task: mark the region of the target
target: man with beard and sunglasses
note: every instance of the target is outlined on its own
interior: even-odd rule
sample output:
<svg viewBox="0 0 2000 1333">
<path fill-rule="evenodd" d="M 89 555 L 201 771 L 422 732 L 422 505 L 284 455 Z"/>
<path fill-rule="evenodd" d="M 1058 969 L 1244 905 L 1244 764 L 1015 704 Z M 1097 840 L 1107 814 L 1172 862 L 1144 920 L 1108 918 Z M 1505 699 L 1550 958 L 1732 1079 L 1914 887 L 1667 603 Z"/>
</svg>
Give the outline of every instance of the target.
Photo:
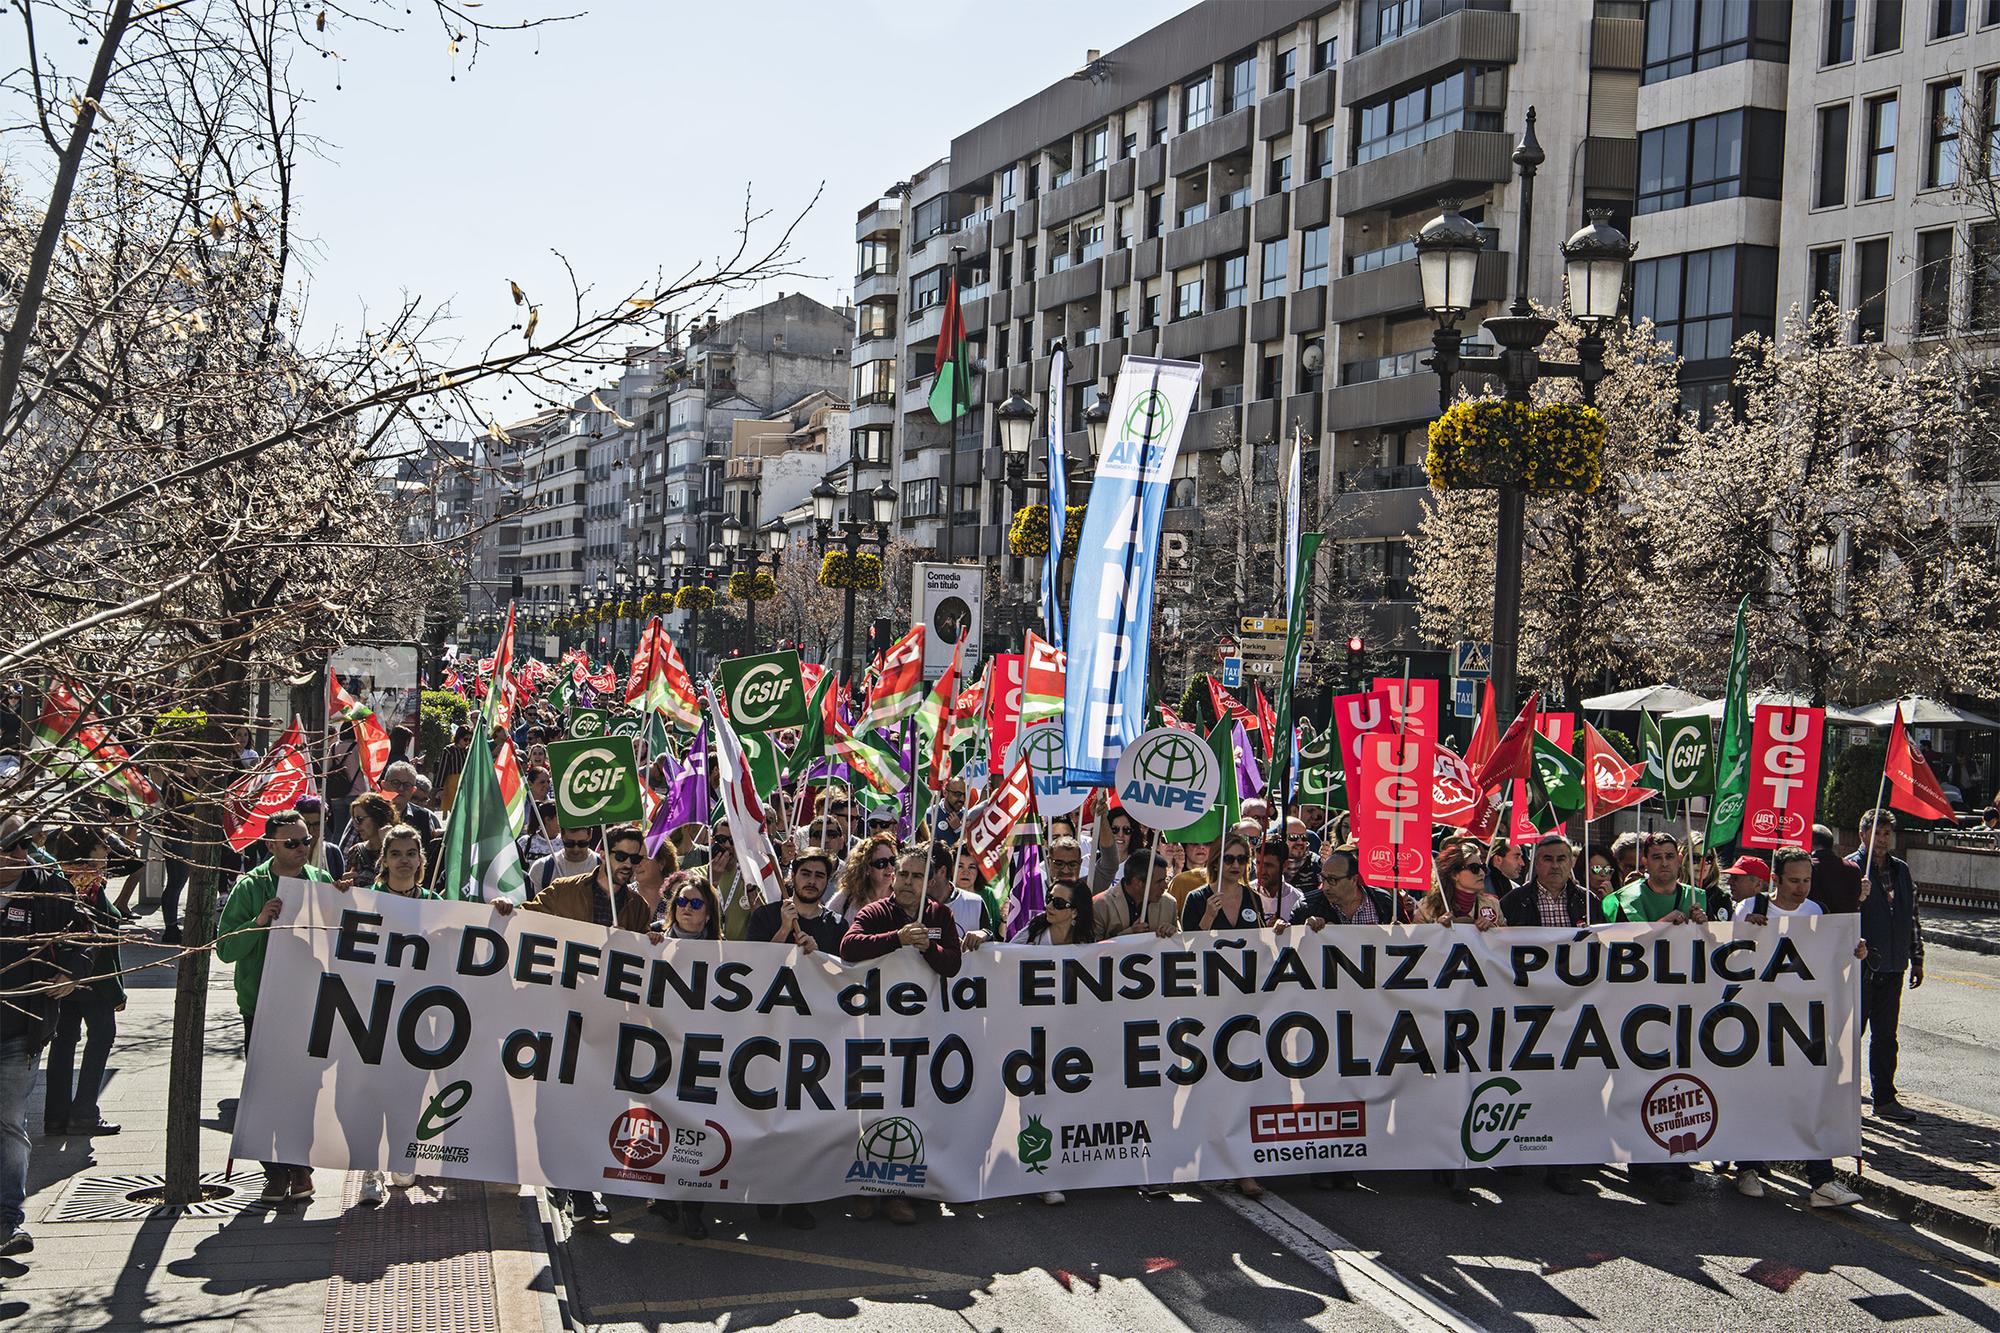
<svg viewBox="0 0 2000 1333">
<path fill-rule="evenodd" d="M 636 824 L 620 824 L 605 830 L 603 862 L 586 872 L 553 879 L 540 892 L 520 905 L 524 910 L 602 926 L 643 933 L 652 925 L 655 913 L 632 884 L 642 861 L 646 860 L 644 831 Z M 568 1211 L 576 1221 L 601 1223 L 608 1220 L 608 1210 L 600 1195 L 588 1192 L 551 1190 L 551 1203 Z M 504 899 L 495 899 L 493 909 L 503 917 L 512 913 L 516 905 Z M 565 830 L 566 842 L 577 830 Z"/>
</svg>

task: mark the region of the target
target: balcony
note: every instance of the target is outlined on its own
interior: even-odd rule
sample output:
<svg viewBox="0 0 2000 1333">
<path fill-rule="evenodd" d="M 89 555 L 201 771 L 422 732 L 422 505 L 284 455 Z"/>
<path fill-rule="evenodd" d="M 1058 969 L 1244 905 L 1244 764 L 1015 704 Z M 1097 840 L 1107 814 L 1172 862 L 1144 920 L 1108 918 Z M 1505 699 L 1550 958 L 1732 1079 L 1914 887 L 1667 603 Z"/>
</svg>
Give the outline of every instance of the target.
<svg viewBox="0 0 2000 1333">
<path fill-rule="evenodd" d="M 1181 176 L 1218 158 L 1249 152 L 1253 142 L 1253 109 L 1247 106 L 1172 138 L 1167 144 L 1171 161 L 1171 174 Z"/>
<path fill-rule="evenodd" d="M 1643 64 L 1644 20 L 1637 18 L 1599 18 L 1592 20 L 1591 66 L 1596 69 L 1640 71 Z"/>
<path fill-rule="evenodd" d="M 1366 536 L 1394 536 L 1415 533 L 1422 525 L 1428 500 L 1428 479 L 1422 465 L 1369 469 L 1358 475 L 1382 474 L 1371 479 L 1371 489 L 1338 492 L 1330 498 L 1323 521 L 1343 538 Z M 1398 484 L 1372 484 L 1392 481 Z"/>
<path fill-rule="evenodd" d="M 898 233 L 902 224 L 902 205 L 900 200 L 884 198 L 863 208 L 858 212 L 855 237 L 857 241 L 865 240 L 878 236 Z"/>
<path fill-rule="evenodd" d="M 883 298 L 897 298 L 900 294 L 898 277 L 899 267 L 894 263 L 875 266 L 856 275 L 853 298 L 856 304 Z"/>
<path fill-rule="evenodd" d="M 909 347 L 935 340 L 940 333 L 943 315 L 943 305 L 939 302 L 920 311 L 912 312 L 908 317 L 904 338 L 905 347 Z"/>
<path fill-rule="evenodd" d="M 1106 173 L 1102 171 L 1095 171 L 1061 187 L 1049 191 L 1041 199 L 1041 226 L 1055 227 L 1093 210 L 1102 208 L 1105 200 Z"/>
<path fill-rule="evenodd" d="M 1513 140 L 1504 131 L 1454 130 L 1432 139 L 1349 168 L 1339 174 L 1334 192 L 1336 213 L 1343 217 L 1370 210 L 1403 211 L 1449 197 L 1470 198 L 1484 193 L 1488 187 L 1511 180 Z"/>
<path fill-rule="evenodd" d="M 1418 266 L 1412 249 L 1410 256 L 1387 264 L 1362 269 L 1336 280 L 1331 286 L 1328 299 L 1338 321 L 1415 312 L 1423 306 Z M 1488 235 L 1488 249 L 1480 254 L 1476 268 L 1473 294 L 1475 302 L 1498 300 L 1506 295 L 1510 261 L 1509 253 L 1492 248 L 1498 238 Z M 1383 255 L 1404 250 L 1404 245 L 1370 253 Z"/>
<path fill-rule="evenodd" d="M 1205 353 L 1241 348 L 1243 343 L 1246 314 L 1246 308 L 1239 306 L 1180 320 L 1170 325 L 1164 330 L 1161 341 L 1162 355 L 1170 359 L 1190 359 Z"/>
<path fill-rule="evenodd" d="M 1250 209 L 1235 208 L 1189 226 L 1184 226 L 1168 232 L 1164 238 L 1164 263 L 1167 270 L 1178 270 L 1222 255 L 1239 253 L 1247 249 Z"/>
<path fill-rule="evenodd" d="M 1636 193 L 1638 158 L 1638 141 L 1634 138 L 1613 138 L 1593 136 L 1585 139 L 1583 163 L 1584 189 L 1596 194 L 1617 194 L 1629 197 Z"/>
<path fill-rule="evenodd" d="M 1513 64 L 1519 59 L 1520 17 L 1501 8 L 1467 8 L 1466 0 L 1424 0 L 1418 26 L 1393 39 L 1350 58 L 1342 65 L 1343 83 L 1339 100 L 1350 107 L 1438 71 L 1464 63 Z"/>
<path fill-rule="evenodd" d="M 1036 310 L 1043 311 L 1058 308 L 1069 303 L 1095 296 L 1101 289 L 1101 260 L 1092 260 L 1048 275 L 1036 285 Z"/>
</svg>

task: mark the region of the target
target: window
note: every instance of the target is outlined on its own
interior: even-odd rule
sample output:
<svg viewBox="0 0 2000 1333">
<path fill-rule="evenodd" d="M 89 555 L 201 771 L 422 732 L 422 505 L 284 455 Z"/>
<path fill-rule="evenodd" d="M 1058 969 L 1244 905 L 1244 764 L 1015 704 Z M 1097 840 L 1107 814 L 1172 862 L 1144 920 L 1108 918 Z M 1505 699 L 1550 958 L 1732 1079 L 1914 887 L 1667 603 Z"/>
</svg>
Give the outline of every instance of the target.
<svg viewBox="0 0 2000 1333">
<path fill-rule="evenodd" d="M 1021 276 L 1024 281 L 1032 281 L 1041 270 L 1037 267 L 1037 242 L 1029 241 L 1023 246 L 1022 272 Z"/>
<path fill-rule="evenodd" d="M 892 337 L 894 333 L 893 306 L 882 302 L 868 302 L 856 307 L 856 341 Z"/>
<path fill-rule="evenodd" d="M 1876 55 L 1897 49 L 1902 45 L 1903 0 L 1874 0 L 1870 30 L 1869 55 Z"/>
<path fill-rule="evenodd" d="M 977 516 L 978 486 L 974 484 L 960 484 L 955 489 L 954 515 Z"/>
<path fill-rule="evenodd" d="M 949 194 L 942 194 L 917 205 L 911 214 L 916 240 L 921 241 L 949 230 Z"/>
<path fill-rule="evenodd" d="M 1823 57 L 1823 65 L 1833 65 L 1850 61 L 1854 52 L 1854 34 L 1858 0 L 1826 0 L 1826 41 Z"/>
<path fill-rule="evenodd" d="M 1266 353 L 1260 358 L 1257 382 L 1257 400 L 1275 399 L 1283 396 L 1284 356 L 1280 353 Z"/>
<path fill-rule="evenodd" d="M 926 478 L 903 483 L 900 516 L 906 519 L 936 518 L 942 511 L 941 486 L 936 478 Z"/>
<path fill-rule="evenodd" d="M 1971 225 L 1968 235 L 1968 328 L 1990 330 L 2000 326 L 2000 222 L 1988 221 Z"/>
<path fill-rule="evenodd" d="M 1168 135 L 1169 107 L 1169 95 L 1165 90 L 1153 95 L 1150 106 L 1148 122 L 1151 144 L 1164 143 Z"/>
<path fill-rule="evenodd" d="M 1953 235 L 1949 228 L 1918 233 L 1918 282 L 1916 331 L 1919 337 L 1942 335 L 1949 328 Z"/>
<path fill-rule="evenodd" d="M 1777 198 L 1780 191 L 1783 135 L 1781 114 L 1760 110 L 1736 110 L 1646 131 L 1639 136 L 1640 164 L 1635 214 L 1645 214 L 1744 195 Z"/>
<path fill-rule="evenodd" d="M 1260 261 L 1261 286 L 1260 293 L 1263 300 L 1283 296 L 1286 290 L 1288 259 L 1288 238 L 1281 237 L 1263 243 Z"/>
<path fill-rule="evenodd" d="M 1133 228 L 1134 210 L 1132 205 L 1119 205 L 1116 211 L 1116 237 L 1118 249 L 1129 249 L 1134 244 L 1135 234 Z"/>
<path fill-rule="evenodd" d="M 1167 494 L 1166 509 L 1191 509 L 1197 507 L 1199 502 L 1198 483 L 1199 454 L 1184 452 L 1176 459 Z"/>
<path fill-rule="evenodd" d="M 1311 165 L 1309 179 L 1317 180 L 1330 177 L 1334 170 L 1334 155 L 1335 125 L 1329 124 L 1312 131 L 1310 137 Z"/>
<path fill-rule="evenodd" d="M 1175 288 L 1174 319 L 1179 320 L 1202 314 L 1202 279 L 1198 271 L 1192 277 L 1176 280 Z"/>
<path fill-rule="evenodd" d="M 1239 254 L 1224 257 L 1220 262 L 1220 300 L 1217 309 L 1228 309 L 1245 305 L 1247 300 L 1247 254 Z"/>
<path fill-rule="evenodd" d="M 1076 263 L 1086 263 L 1101 257 L 1104 252 L 1104 226 L 1101 221 L 1092 220 L 1081 224 L 1076 228 L 1075 235 L 1077 246 Z"/>
<path fill-rule="evenodd" d="M 1128 132 L 1123 135 L 1120 146 L 1120 160 L 1129 159 L 1135 157 L 1138 150 L 1139 137 L 1136 132 Z"/>
<path fill-rule="evenodd" d="M 860 403 L 886 400 L 894 395 L 896 384 L 896 363 L 893 357 L 864 363 L 853 368 L 855 402 Z"/>
<path fill-rule="evenodd" d="M 1929 116 L 1925 176 L 1926 188 L 1935 188 L 1955 185 L 1959 177 L 1960 118 L 1962 113 L 1963 93 L 1961 82 L 1954 81 L 1930 86 L 1929 91 Z"/>
<path fill-rule="evenodd" d="M 1019 203 L 1019 166 L 1008 166 L 1000 172 L 999 206 L 1002 211 L 1012 210 Z"/>
<path fill-rule="evenodd" d="M 1857 275 L 1856 297 L 1857 303 L 1854 336 L 1856 341 L 1882 341 L 1886 326 L 1886 297 L 1888 254 L 1888 242 L 1885 238 L 1859 242 L 1854 246 Z"/>
<path fill-rule="evenodd" d="M 1301 289 L 1326 285 L 1328 280 L 1329 229 L 1325 226 L 1307 229 L 1301 232 L 1301 269 L 1299 283 Z"/>
<path fill-rule="evenodd" d="M 1768 248 L 1741 246 L 1698 251 L 1639 262 L 1633 266 L 1633 309 L 1635 317 L 1653 319 L 1657 335 L 1690 362 L 1726 358 L 1737 335 L 1753 331 L 1770 332 L 1774 324 L 1776 252 Z"/>
<path fill-rule="evenodd" d="M 879 464 L 888 462 L 892 429 L 886 426 L 856 427 L 852 433 L 852 448 L 855 457 L 863 463 Z"/>
<path fill-rule="evenodd" d="M 1158 292 L 1146 294 L 1141 303 L 1142 319 L 1140 327 L 1144 329 L 1155 329 L 1161 324 L 1161 297 Z"/>
<path fill-rule="evenodd" d="M 943 303 L 947 267 L 942 265 L 915 276 L 911 281 L 909 310 L 913 314 Z"/>
<path fill-rule="evenodd" d="M 1290 154 L 1275 156 L 1270 165 L 1267 194 L 1282 194 L 1290 191 L 1292 176 Z"/>
<path fill-rule="evenodd" d="M 1181 228 L 1190 227 L 1207 219 L 1209 213 L 1207 200 L 1198 200 L 1180 209 L 1176 223 Z"/>
<path fill-rule="evenodd" d="M 1212 118 L 1213 77 L 1205 75 L 1183 85 L 1181 131 L 1186 132 L 1204 125 Z"/>
<path fill-rule="evenodd" d="M 1226 114 L 1248 106 L 1254 100 L 1256 83 L 1254 53 L 1246 53 L 1231 60 L 1225 67 L 1224 95 L 1221 110 Z"/>
<path fill-rule="evenodd" d="M 1273 93 L 1295 86 L 1297 76 L 1298 52 L 1296 48 L 1287 48 L 1276 53 L 1271 88 Z"/>
<path fill-rule="evenodd" d="M 1321 35 L 1321 39 L 1314 46 L 1312 68 L 1315 74 L 1333 68 L 1338 61 L 1338 34 Z"/>
<path fill-rule="evenodd" d="M 1110 131 L 1108 127 L 1100 127 L 1090 131 L 1085 135 L 1082 172 L 1089 173 L 1103 170 L 1107 167 L 1110 139 Z"/>
<path fill-rule="evenodd" d="M 1842 251 L 1839 245 L 1811 251 L 1809 257 L 1809 290 L 1807 294 L 1809 304 L 1816 305 L 1821 301 L 1826 301 L 1838 308 L 1841 303 L 1841 277 Z"/>
<path fill-rule="evenodd" d="M 1655 0 L 1646 7 L 1643 82 L 1649 84 L 1746 59 L 1786 60 L 1792 5 L 1741 0 Z"/>
<path fill-rule="evenodd" d="M 870 239 L 859 242 L 857 278 L 894 273 L 895 268 L 895 257 L 893 249 L 888 241 L 880 239 Z"/>
<path fill-rule="evenodd" d="M 1887 198 L 1894 193 L 1895 162 L 1898 106 L 1896 95 L 1870 99 L 1867 103 L 1867 134 L 1861 184 L 1861 197 L 1865 200 Z"/>
<path fill-rule="evenodd" d="M 1814 207 L 1834 207 L 1846 203 L 1850 104 L 1844 102 L 1821 108 L 1818 113 L 1817 180 Z"/>
<path fill-rule="evenodd" d="M 1157 238 L 1163 234 L 1164 226 L 1164 195 L 1162 190 L 1156 189 L 1148 193 L 1146 201 L 1147 212 L 1146 239 Z"/>
<path fill-rule="evenodd" d="M 1988 178 L 2000 178 L 2000 73 L 1986 74 L 1982 79 L 1978 119 L 1983 123 L 1982 168 Z M 2000 23 L 2000 13 L 1996 13 L 1995 21 Z M 1995 5 L 2000 5 L 2000 0 L 1994 0 Z"/>
<path fill-rule="evenodd" d="M 1931 38 L 1938 39 L 1959 35 L 1964 32 L 1966 21 L 1966 0 L 1934 0 Z"/>
<path fill-rule="evenodd" d="M 1459 129 L 1492 130 L 1503 129 L 1501 110 L 1505 103 L 1505 71 L 1499 67 L 1473 67 L 1453 72 L 1433 82 L 1381 98 L 1357 108 L 1354 159 L 1357 165 Z"/>
</svg>

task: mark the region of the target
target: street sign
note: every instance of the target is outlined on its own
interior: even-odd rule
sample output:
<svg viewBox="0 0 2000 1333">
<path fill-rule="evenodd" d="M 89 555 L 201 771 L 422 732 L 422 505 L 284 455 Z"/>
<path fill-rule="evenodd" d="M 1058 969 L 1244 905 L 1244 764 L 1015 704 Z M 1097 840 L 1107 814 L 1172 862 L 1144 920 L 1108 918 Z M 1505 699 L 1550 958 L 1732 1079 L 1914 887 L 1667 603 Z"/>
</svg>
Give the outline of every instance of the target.
<svg viewBox="0 0 2000 1333">
<path fill-rule="evenodd" d="M 1476 717 L 1479 680 L 1469 676 L 1459 676 L 1453 680 L 1453 717 L 1468 719 Z"/>
<path fill-rule="evenodd" d="M 725 660 L 719 664 L 718 672 L 732 727 L 738 732 L 760 732 L 804 726 L 808 719 L 808 706 L 798 654 L 792 649 L 777 652 Z"/>
<path fill-rule="evenodd" d="M 1260 677 L 1274 678 L 1280 674 L 1283 659 L 1279 656 L 1271 657 L 1248 657 L 1243 660 L 1244 672 L 1249 675 Z"/>
<path fill-rule="evenodd" d="M 595 739 L 552 742 L 548 748 L 559 821 L 562 828 L 592 827 L 637 820 L 643 812 L 632 740 L 628 737 L 604 737 Z"/>
<path fill-rule="evenodd" d="M 1232 690 L 1240 687 L 1242 682 L 1243 660 L 1240 655 L 1224 658 L 1222 665 L 1222 680 L 1224 687 Z"/>
<path fill-rule="evenodd" d="M 1286 634 L 1288 627 L 1288 619 L 1279 617 L 1246 617 L 1241 617 L 1239 629 L 1242 635 L 1270 635 L 1282 637 Z M 1303 634 L 1310 638 L 1314 632 L 1314 622 L 1309 619 L 1305 622 Z"/>
<path fill-rule="evenodd" d="M 1490 642 L 1459 641 L 1454 644 L 1452 671 L 1452 676 L 1483 678 L 1491 675 L 1492 646 Z"/>
<path fill-rule="evenodd" d="M 1245 637 L 1242 641 L 1237 655 L 1248 658 L 1283 658 L 1287 641 L 1282 638 L 1264 637 Z"/>
</svg>

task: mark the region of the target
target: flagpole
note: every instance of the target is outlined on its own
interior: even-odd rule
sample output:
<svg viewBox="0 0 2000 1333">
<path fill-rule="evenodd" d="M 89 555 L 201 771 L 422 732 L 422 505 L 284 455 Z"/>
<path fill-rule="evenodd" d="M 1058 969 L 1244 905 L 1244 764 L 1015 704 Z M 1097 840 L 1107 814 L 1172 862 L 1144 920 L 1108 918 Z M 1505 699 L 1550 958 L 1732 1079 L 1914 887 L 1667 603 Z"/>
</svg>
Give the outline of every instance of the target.
<svg viewBox="0 0 2000 1333">
<path fill-rule="evenodd" d="M 1863 850 L 1864 857 L 1863 872 L 1864 881 L 1870 880 L 1872 873 L 1872 858 L 1875 841 L 1874 835 L 1878 825 L 1875 821 L 1879 820 L 1888 787 L 1888 768 L 1887 749 L 1885 745 L 1885 758 L 1876 800 L 1871 809 L 1871 819 L 1870 832 L 1866 846 Z"/>
<path fill-rule="evenodd" d="M 327 869 L 327 847 L 332 834 L 330 815 L 330 802 L 327 797 L 330 786 L 332 764 L 334 725 L 330 686 L 323 681 L 322 692 L 322 703 L 325 716 L 323 722 L 323 748 L 320 789 L 322 805 L 322 833 L 316 844 L 316 863 L 321 870 Z M 330 651 L 327 660 L 327 674 L 330 682 L 332 674 L 332 655 Z"/>
</svg>

